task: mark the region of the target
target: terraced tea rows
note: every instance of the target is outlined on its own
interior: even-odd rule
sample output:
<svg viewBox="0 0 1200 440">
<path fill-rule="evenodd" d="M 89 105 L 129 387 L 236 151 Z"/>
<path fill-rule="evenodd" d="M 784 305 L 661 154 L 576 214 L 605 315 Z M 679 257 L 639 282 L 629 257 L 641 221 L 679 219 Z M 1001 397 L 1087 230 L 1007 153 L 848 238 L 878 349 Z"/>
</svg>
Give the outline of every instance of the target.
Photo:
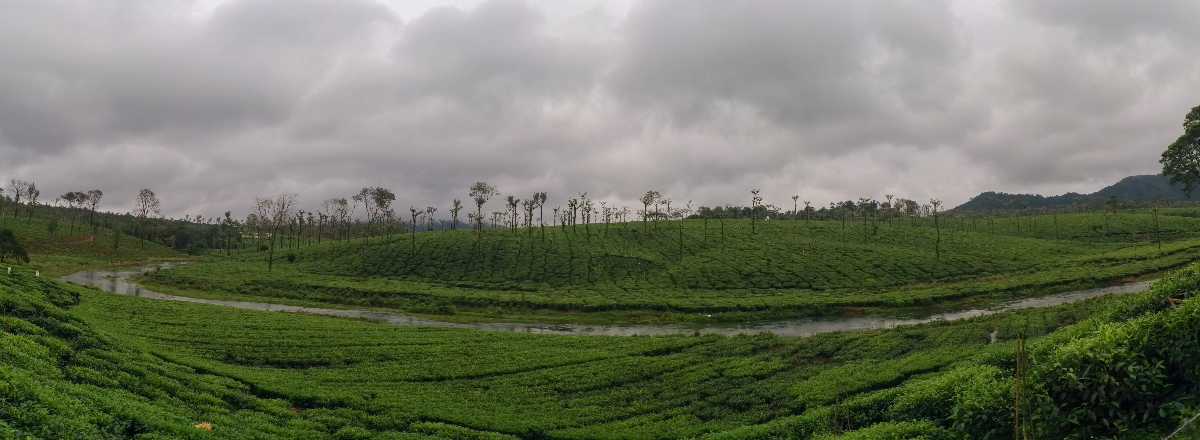
<svg viewBox="0 0 1200 440">
<path fill-rule="evenodd" d="M 841 313 L 847 308 L 895 309 L 946 302 L 985 302 L 1094 286 L 1172 269 L 1200 256 L 1200 219 L 1160 214 L 1160 229 L 1154 229 L 1146 214 L 1061 214 L 1060 233 L 1077 239 L 1057 240 L 989 232 L 969 222 L 1006 222 L 1011 218 L 957 219 L 935 228 L 927 219 L 856 222 L 804 220 L 760 222 L 753 234 L 747 220 L 695 220 L 656 223 L 579 226 L 541 230 L 487 231 L 478 239 L 470 231 L 430 232 L 360 241 L 336 242 L 286 251 L 293 262 L 278 264 L 268 273 L 263 254 L 252 252 L 151 275 L 146 281 L 154 288 L 178 294 L 310 304 L 338 304 L 389 308 L 468 319 L 493 317 L 542 320 L 697 320 L 696 314 L 716 314 L 722 320 Z M 1132 230 L 1130 234 L 1091 235 L 1089 224 L 1102 221 Z M 1176 239 L 1159 243 L 1155 231 L 1169 230 Z M 560 312 L 586 313 L 591 316 L 563 316 Z M 1137 235 L 1142 241 L 1129 241 L 1127 235 Z"/>
</svg>

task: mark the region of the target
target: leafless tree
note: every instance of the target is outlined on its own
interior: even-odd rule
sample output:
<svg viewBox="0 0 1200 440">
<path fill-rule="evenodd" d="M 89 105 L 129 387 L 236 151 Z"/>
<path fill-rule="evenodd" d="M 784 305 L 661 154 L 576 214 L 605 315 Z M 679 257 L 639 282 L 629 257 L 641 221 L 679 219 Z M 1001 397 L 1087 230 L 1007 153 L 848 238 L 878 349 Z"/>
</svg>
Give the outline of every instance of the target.
<svg viewBox="0 0 1200 440">
<path fill-rule="evenodd" d="M 146 220 L 152 215 L 158 215 L 160 211 L 160 201 L 152 190 L 148 189 L 141 189 L 136 196 L 134 201 L 135 209 L 135 215 L 138 219 L 141 242 L 143 248 L 146 238 L 146 233 L 145 228 Z"/>
<path fill-rule="evenodd" d="M 593 201 L 588 196 L 588 192 L 584 192 L 579 195 L 580 202 L 579 203 L 579 208 L 582 214 L 581 219 L 584 224 L 586 237 L 590 238 L 590 227 L 589 225 L 592 221 L 591 217 L 593 212 Z"/>
<path fill-rule="evenodd" d="M 568 199 L 567 208 L 563 215 L 569 214 L 569 221 L 573 234 L 576 230 L 576 222 L 577 212 L 579 208 L 579 200 L 575 198 Z"/>
<path fill-rule="evenodd" d="M 517 227 L 518 215 L 518 207 L 520 203 L 520 199 L 510 195 L 506 197 L 506 202 L 508 221 L 510 230 L 515 231 Z"/>
<path fill-rule="evenodd" d="M 756 220 L 758 208 L 760 207 L 763 199 L 760 195 L 761 189 L 755 188 L 750 190 L 752 197 L 750 211 L 752 230 L 752 234 L 756 233 Z"/>
<path fill-rule="evenodd" d="M 370 227 L 372 219 L 374 218 L 374 208 L 372 194 L 372 188 L 368 187 L 364 187 L 356 194 L 351 197 L 356 207 L 361 205 L 367 224 L 367 231 L 363 234 L 364 242 L 369 240 Z"/>
<path fill-rule="evenodd" d="M 102 199 L 104 194 L 102 190 L 98 189 L 88 190 L 86 194 L 86 198 L 89 210 L 89 223 L 93 229 L 93 235 L 95 235 L 98 227 L 95 221 L 95 217 L 97 210 L 97 208 Z"/>
<path fill-rule="evenodd" d="M 40 196 L 40 191 L 37 187 L 35 182 L 28 182 L 28 186 L 26 189 L 26 197 L 28 201 L 27 219 L 31 219 L 33 214 L 34 208 L 36 208 L 38 204 L 38 200 Z"/>
<path fill-rule="evenodd" d="M 539 227 L 541 231 L 542 238 L 543 242 L 545 238 L 545 234 L 544 232 L 545 226 L 543 217 L 544 213 L 544 208 L 545 204 L 548 199 L 546 192 L 535 192 L 533 198 L 539 211 Z"/>
<path fill-rule="evenodd" d="M 376 187 L 371 190 L 371 196 L 375 210 L 376 222 L 387 225 L 390 219 L 394 217 L 394 212 L 391 208 L 391 204 L 395 199 L 395 195 L 388 189 L 381 187 Z M 385 227 L 385 234 L 387 233 Z"/>
<path fill-rule="evenodd" d="M 270 272 L 273 268 L 273 258 L 276 245 L 276 238 L 283 227 L 289 223 L 291 216 L 290 214 L 296 203 L 296 194 L 284 193 L 278 195 L 273 198 L 257 199 L 255 204 L 259 219 L 266 222 L 270 230 L 269 235 L 270 244 L 268 256 L 268 271 Z"/>
<path fill-rule="evenodd" d="M 70 218 L 69 233 L 73 233 L 78 215 L 78 211 L 87 204 L 87 194 L 82 192 L 74 191 L 70 191 L 60 196 L 59 199 L 69 211 Z"/>
<path fill-rule="evenodd" d="M 482 207 L 493 197 L 498 193 L 495 187 L 483 181 L 478 181 L 470 187 L 469 195 L 473 200 L 477 208 L 476 217 L 476 235 L 477 241 L 482 231 L 484 218 L 482 212 Z"/>
<path fill-rule="evenodd" d="M 460 199 L 453 199 L 451 207 L 449 211 L 451 215 L 451 230 L 455 230 L 458 222 L 460 213 L 462 208 L 462 203 Z"/>
<path fill-rule="evenodd" d="M 415 235 L 418 223 L 418 217 L 423 211 L 419 210 L 414 207 L 410 206 L 411 223 L 410 228 L 410 255 L 415 255 L 415 248 L 416 240 Z"/>
<path fill-rule="evenodd" d="M 940 261 L 940 248 L 941 236 L 940 232 L 939 209 L 943 202 L 933 197 L 929 202 L 934 220 L 936 232 L 935 249 L 935 258 Z"/>
<path fill-rule="evenodd" d="M 12 179 L 9 183 L 9 193 L 12 194 L 13 206 L 13 216 L 18 218 L 19 214 L 20 206 L 22 199 L 26 194 L 28 189 L 33 183 L 24 180 Z"/>
<path fill-rule="evenodd" d="M 662 195 L 657 191 L 651 190 L 646 192 L 641 196 L 640 201 L 644 207 L 642 215 L 643 219 L 643 224 L 644 230 L 650 215 L 649 210 L 649 206 L 656 203 Z"/>
<path fill-rule="evenodd" d="M 435 214 L 439 208 L 432 206 L 428 206 L 424 209 L 427 216 L 428 226 L 428 230 L 430 231 L 434 230 L 434 226 Z"/>
</svg>

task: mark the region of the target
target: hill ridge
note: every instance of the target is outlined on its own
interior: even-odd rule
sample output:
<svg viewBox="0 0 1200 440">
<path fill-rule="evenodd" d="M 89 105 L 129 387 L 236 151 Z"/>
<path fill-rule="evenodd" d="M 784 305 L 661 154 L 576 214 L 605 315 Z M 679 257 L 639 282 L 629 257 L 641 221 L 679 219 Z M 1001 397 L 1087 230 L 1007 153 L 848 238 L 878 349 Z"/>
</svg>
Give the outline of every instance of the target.
<svg viewBox="0 0 1200 440">
<path fill-rule="evenodd" d="M 1093 193 L 1083 194 L 1072 192 L 1054 196 L 1046 196 L 1038 194 L 1020 194 L 991 191 L 983 192 L 951 210 L 953 212 L 978 212 L 1024 210 L 1029 209 L 1063 209 L 1077 207 L 1099 207 L 1111 199 L 1126 202 L 1172 201 L 1200 201 L 1200 194 L 1187 195 L 1180 186 L 1171 184 L 1167 177 L 1160 175 L 1135 175 L 1126 177 Z"/>
</svg>

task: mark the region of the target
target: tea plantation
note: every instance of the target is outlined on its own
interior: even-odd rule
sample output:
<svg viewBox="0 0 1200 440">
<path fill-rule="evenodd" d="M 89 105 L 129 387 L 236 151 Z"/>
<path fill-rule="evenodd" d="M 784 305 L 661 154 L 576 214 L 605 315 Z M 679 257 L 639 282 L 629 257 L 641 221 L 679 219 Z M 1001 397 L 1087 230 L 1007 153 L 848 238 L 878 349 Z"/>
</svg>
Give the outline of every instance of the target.
<svg viewBox="0 0 1200 440">
<path fill-rule="evenodd" d="M 1 345 L 0 430 L 7 437 L 96 438 L 813 438 L 844 434 L 851 438 L 1011 438 L 1014 426 L 1039 438 L 1088 437 L 1157 438 L 1199 410 L 1200 318 L 1200 268 L 1176 273 L 1147 293 L 963 321 L 881 331 L 832 334 L 800 339 L 772 337 L 561 337 L 439 329 L 397 328 L 375 323 L 142 300 L 71 288 L 24 276 L 0 278 Z M 1014 383 L 1020 383 L 1024 398 L 1014 404 Z M 1025 372 L 1014 378 L 1015 367 L 1024 358 Z M 1024 334 L 1025 357 L 1016 349 Z"/>
<path fill-rule="evenodd" d="M 265 253 L 248 251 L 231 258 L 216 256 L 203 264 L 155 274 L 145 281 L 152 287 L 184 295 L 251 299 L 301 304 L 333 304 L 400 309 L 409 312 L 442 315 L 444 319 L 527 319 L 539 321 L 673 321 L 720 320 L 869 312 L 905 312 L 927 306 L 964 307 L 1020 297 L 1102 285 L 1177 268 L 1200 257 L 1200 218 L 1166 213 L 1156 217 L 1146 212 L 1069 214 L 1016 217 L 944 218 L 935 226 L 931 219 L 899 218 L 887 221 L 790 220 L 752 223 L 748 220 L 698 220 L 485 231 L 478 236 L 470 231 L 441 231 L 321 243 L 281 251 L 269 273 Z"/>
</svg>

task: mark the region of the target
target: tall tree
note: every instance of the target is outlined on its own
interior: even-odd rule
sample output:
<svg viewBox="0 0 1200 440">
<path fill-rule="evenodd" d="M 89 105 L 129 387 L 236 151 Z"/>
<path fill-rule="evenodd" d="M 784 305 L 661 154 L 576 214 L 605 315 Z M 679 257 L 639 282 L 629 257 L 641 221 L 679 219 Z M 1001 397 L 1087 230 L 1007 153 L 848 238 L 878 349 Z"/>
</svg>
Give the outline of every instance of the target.
<svg viewBox="0 0 1200 440">
<path fill-rule="evenodd" d="M 941 236 L 940 231 L 939 210 L 942 202 L 935 198 L 930 200 L 929 204 L 933 217 L 936 231 L 935 248 L 935 258 L 940 261 L 940 248 Z"/>
<path fill-rule="evenodd" d="M 34 209 L 38 204 L 38 199 L 41 193 L 37 187 L 35 182 L 29 182 L 26 191 L 26 197 L 28 201 L 27 219 L 31 219 L 33 214 Z"/>
<path fill-rule="evenodd" d="M 395 199 L 394 193 L 387 189 L 382 187 L 376 187 L 371 190 L 371 196 L 376 210 L 377 222 L 381 222 L 393 216 L 393 212 L 391 206 Z"/>
<path fill-rule="evenodd" d="M 96 235 L 98 228 L 95 219 L 97 208 L 102 199 L 104 194 L 102 190 L 98 189 L 93 189 L 86 192 L 89 214 L 89 223 L 93 230 L 93 236 Z"/>
<path fill-rule="evenodd" d="M 231 255 L 233 241 L 234 235 L 237 231 L 236 227 L 237 225 L 236 221 L 232 216 L 231 211 L 225 211 L 221 223 L 223 247 L 227 256 Z"/>
<path fill-rule="evenodd" d="M 1200 185 L 1200 106 L 1196 106 L 1186 115 L 1183 123 L 1184 133 L 1163 152 L 1160 161 L 1163 167 L 1162 174 L 1168 177 L 1173 184 L 1181 185 L 1189 196 L 1196 187 Z"/>
<path fill-rule="evenodd" d="M 546 192 L 535 192 L 533 198 L 536 203 L 539 214 L 539 228 L 541 232 L 541 238 L 544 242 L 545 236 L 544 211 L 544 207 L 548 198 Z"/>
<path fill-rule="evenodd" d="M 484 218 L 482 211 L 483 206 L 493 197 L 497 194 L 496 187 L 487 183 L 479 180 L 470 187 L 469 195 L 473 200 L 477 208 L 476 217 L 475 216 L 477 227 L 476 238 L 478 239 L 482 231 Z"/>
<path fill-rule="evenodd" d="M 643 219 L 643 229 L 645 229 L 650 215 L 649 210 L 649 206 L 656 203 L 661 196 L 661 194 L 657 191 L 651 190 L 646 192 L 639 198 L 644 207 L 642 215 Z"/>
<path fill-rule="evenodd" d="M 152 215 L 158 215 L 160 211 L 160 202 L 155 193 L 149 189 L 141 189 L 135 197 L 134 206 L 134 211 L 138 221 L 141 244 L 143 248 L 146 238 L 146 233 L 145 228 L 147 219 Z"/>
<path fill-rule="evenodd" d="M 515 231 L 517 227 L 518 217 L 518 207 L 521 200 L 512 195 L 506 196 L 506 203 L 509 226 L 509 230 Z"/>
<path fill-rule="evenodd" d="M 418 216 L 423 212 L 411 206 L 410 205 L 411 222 L 410 229 L 411 233 L 410 240 L 410 255 L 415 255 L 415 246 L 416 240 L 415 235 L 418 223 Z"/>
<path fill-rule="evenodd" d="M 345 198 L 331 198 L 323 202 L 323 209 L 330 222 L 330 227 L 334 234 L 335 239 L 341 238 L 348 239 L 348 230 L 344 230 L 348 225 L 351 208 L 349 200 Z M 338 228 L 339 224 L 343 229 L 343 234 L 338 234 Z"/>
<path fill-rule="evenodd" d="M 70 216 L 69 233 L 73 233 L 77 214 L 77 210 L 82 204 L 86 203 L 86 194 L 74 191 L 70 191 L 60 196 L 59 199 L 68 208 L 68 212 Z"/>
<path fill-rule="evenodd" d="M 760 195 L 761 189 L 755 188 L 750 191 L 752 195 L 750 216 L 751 215 L 752 234 L 756 233 L 756 221 L 757 213 L 763 199 Z"/>
<path fill-rule="evenodd" d="M 18 218 L 20 211 L 20 205 L 23 197 L 25 197 L 27 190 L 32 183 L 25 180 L 11 179 L 8 186 L 13 202 L 13 216 Z"/>
<path fill-rule="evenodd" d="M 453 199 L 449 211 L 451 215 L 451 230 L 455 230 L 457 225 L 462 207 L 462 203 L 460 199 Z"/>
<path fill-rule="evenodd" d="M 268 271 L 270 272 L 273 268 L 273 258 L 276 246 L 277 239 L 276 239 L 283 227 L 289 224 L 291 217 L 290 213 L 296 203 L 296 195 L 289 193 L 282 193 L 273 198 L 257 199 L 255 204 L 259 219 L 266 222 L 270 231 L 269 236 L 270 243 L 268 257 Z"/>
<path fill-rule="evenodd" d="M 374 213 L 372 193 L 372 188 L 368 187 L 364 187 L 356 194 L 351 198 L 355 202 L 355 206 L 362 206 L 366 222 L 366 230 L 363 235 L 364 243 L 369 239 L 370 229 L 372 220 L 374 217 Z"/>
</svg>

